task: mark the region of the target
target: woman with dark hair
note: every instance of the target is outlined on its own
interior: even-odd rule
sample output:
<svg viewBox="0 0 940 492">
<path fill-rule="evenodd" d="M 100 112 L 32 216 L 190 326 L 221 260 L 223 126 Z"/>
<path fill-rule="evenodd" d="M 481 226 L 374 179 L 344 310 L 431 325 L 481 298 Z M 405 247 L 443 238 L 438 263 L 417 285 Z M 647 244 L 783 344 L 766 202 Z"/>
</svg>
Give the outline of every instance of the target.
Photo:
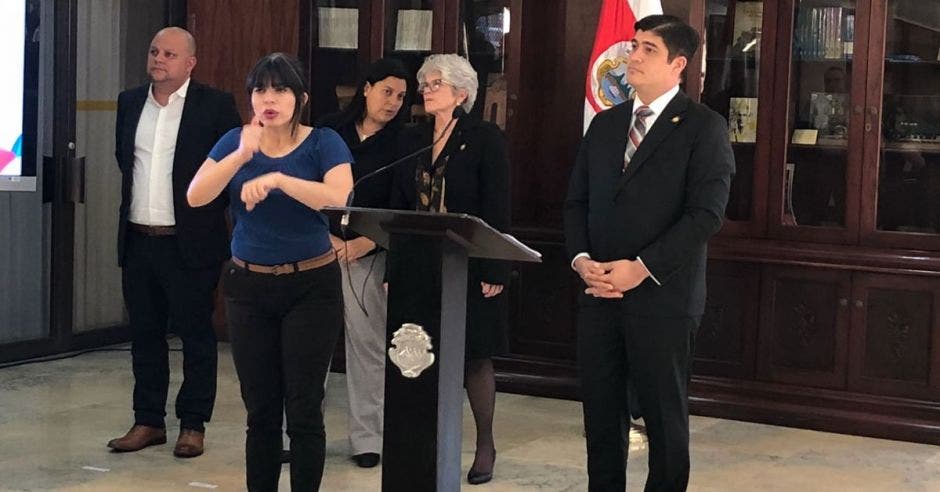
<svg viewBox="0 0 940 492">
<path fill-rule="evenodd" d="M 385 266 L 385 254 L 372 241 L 349 230 L 343 231 L 334 222 L 331 238 L 343 271 L 343 287 L 345 303 L 345 334 L 346 378 L 349 400 L 348 420 L 349 440 L 353 459 L 359 467 L 375 467 L 379 462 L 382 448 L 384 395 L 386 314 L 387 298 L 382 284 Z M 333 128 L 344 139 L 356 160 L 352 168 L 354 179 L 358 179 L 388 163 L 394 158 L 399 130 L 408 117 L 408 73 L 400 61 L 393 59 L 380 59 L 368 67 L 353 99 L 345 110 L 322 118 L 317 125 Z M 359 207 L 388 208 L 392 173 L 380 173 L 361 183 L 356 189 L 353 205 Z"/>
<path fill-rule="evenodd" d="M 422 153 L 397 170 L 391 200 L 393 208 L 436 212 L 468 213 L 481 218 L 500 231 L 507 231 L 510 224 L 510 197 L 509 166 L 504 137 L 498 127 L 466 114 L 472 111 L 478 88 L 478 75 L 467 60 L 455 54 L 439 54 L 428 57 L 418 72 L 418 92 L 423 95 L 425 111 L 433 120 L 402 132 L 402 155 L 433 144 L 432 151 Z M 496 453 L 493 434 L 495 399 L 495 382 L 492 356 L 507 352 L 508 303 L 503 289 L 509 279 L 508 263 L 494 260 L 471 259 L 468 266 L 465 385 L 477 430 L 475 458 L 467 477 L 469 484 L 482 484 L 492 479 Z"/>
<path fill-rule="evenodd" d="M 203 206 L 228 188 L 233 221 L 232 258 L 222 278 L 232 351 L 247 415 L 246 461 L 247 489 L 252 492 L 272 492 L 278 489 L 283 414 L 286 406 L 287 432 L 291 441 L 291 491 L 317 491 L 322 477 L 325 454 L 325 434 L 321 404 L 331 355 L 343 324 L 343 302 L 339 266 L 329 238 L 329 221 L 318 211 L 321 207 L 343 205 L 352 186 L 351 155 L 343 140 L 332 130 L 301 125 L 299 119 L 309 96 L 300 61 L 290 55 L 275 52 L 260 59 L 247 77 L 246 87 L 254 115 L 250 124 L 230 131 L 220 139 L 190 184 L 187 196 L 190 206 Z"/>
</svg>

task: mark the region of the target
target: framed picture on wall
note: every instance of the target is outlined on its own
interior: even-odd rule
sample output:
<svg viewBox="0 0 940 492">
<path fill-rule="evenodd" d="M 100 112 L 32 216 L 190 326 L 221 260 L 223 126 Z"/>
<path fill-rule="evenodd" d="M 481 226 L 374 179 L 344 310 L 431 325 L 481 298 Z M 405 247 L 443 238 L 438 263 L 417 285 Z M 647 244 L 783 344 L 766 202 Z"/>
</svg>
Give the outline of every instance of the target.
<svg viewBox="0 0 940 492">
<path fill-rule="evenodd" d="M 732 56 L 753 55 L 756 60 L 760 60 L 760 50 L 762 27 L 763 2 L 737 2 L 735 6 L 732 39 Z"/>
</svg>

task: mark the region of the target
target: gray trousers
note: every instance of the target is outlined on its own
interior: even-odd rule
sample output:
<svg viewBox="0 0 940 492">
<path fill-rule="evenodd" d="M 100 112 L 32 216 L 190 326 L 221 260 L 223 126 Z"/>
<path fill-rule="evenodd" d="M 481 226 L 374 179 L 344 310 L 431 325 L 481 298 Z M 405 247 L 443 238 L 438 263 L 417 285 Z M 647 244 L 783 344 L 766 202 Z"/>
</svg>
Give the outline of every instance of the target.
<svg viewBox="0 0 940 492">
<path fill-rule="evenodd" d="M 385 367 L 387 296 L 382 284 L 385 268 L 385 251 L 347 263 L 340 260 L 345 307 L 345 340 L 346 378 L 349 402 L 348 427 L 351 450 L 353 455 L 365 453 L 381 453 L 382 445 L 384 406 L 384 383 Z M 358 306 L 357 297 L 365 307 L 368 315 Z"/>
</svg>

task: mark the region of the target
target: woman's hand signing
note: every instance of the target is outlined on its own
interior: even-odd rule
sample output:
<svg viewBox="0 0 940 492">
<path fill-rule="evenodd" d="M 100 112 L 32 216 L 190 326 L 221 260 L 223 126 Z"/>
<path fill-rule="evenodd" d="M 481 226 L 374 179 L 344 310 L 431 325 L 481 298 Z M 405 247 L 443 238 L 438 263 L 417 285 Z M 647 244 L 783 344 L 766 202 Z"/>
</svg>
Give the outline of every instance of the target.
<svg viewBox="0 0 940 492">
<path fill-rule="evenodd" d="M 252 158 L 253 154 L 259 151 L 263 129 L 263 125 L 258 116 L 254 116 L 251 122 L 243 127 L 241 132 L 240 141 L 238 152 L 246 162 Z"/>
<path fill-rule="evenodd" d="M 248 181 L 243 184 L 241 195 L 241 199 L 245 204 L 247 211 L 252 211 L 257 204 L 266 199 L 270 191 L 279 188 L 280 184 L 280 179 L 284 176 L 278 172 L 271 172 Z"/>
</svg>

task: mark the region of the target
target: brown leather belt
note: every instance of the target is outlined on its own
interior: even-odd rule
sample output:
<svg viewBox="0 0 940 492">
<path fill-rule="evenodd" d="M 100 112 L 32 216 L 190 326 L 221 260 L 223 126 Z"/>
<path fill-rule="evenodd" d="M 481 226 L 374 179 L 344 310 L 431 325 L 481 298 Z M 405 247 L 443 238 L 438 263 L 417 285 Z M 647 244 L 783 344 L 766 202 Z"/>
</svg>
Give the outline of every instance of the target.
<svg viewBox="0 0 940 492">
<path fill-rule="evenodd" d="M 130 230 L 148 236 L 171 236 L 176 234 L 175 226 L 152 226 L 139 224 L 130 222 L 129 225 Z"/>
<path fill-rule="evenodd" d="M 264 265 L 252 264 L 233 256 L 232 261 L 234 264 L 251 272 L 277 275 L 288 274 L 315 269 L 331 263 L 336 259 L 335 253 L 332 249 L 322 255 L 296 262 L 276 265 Z"/>
</svg>

